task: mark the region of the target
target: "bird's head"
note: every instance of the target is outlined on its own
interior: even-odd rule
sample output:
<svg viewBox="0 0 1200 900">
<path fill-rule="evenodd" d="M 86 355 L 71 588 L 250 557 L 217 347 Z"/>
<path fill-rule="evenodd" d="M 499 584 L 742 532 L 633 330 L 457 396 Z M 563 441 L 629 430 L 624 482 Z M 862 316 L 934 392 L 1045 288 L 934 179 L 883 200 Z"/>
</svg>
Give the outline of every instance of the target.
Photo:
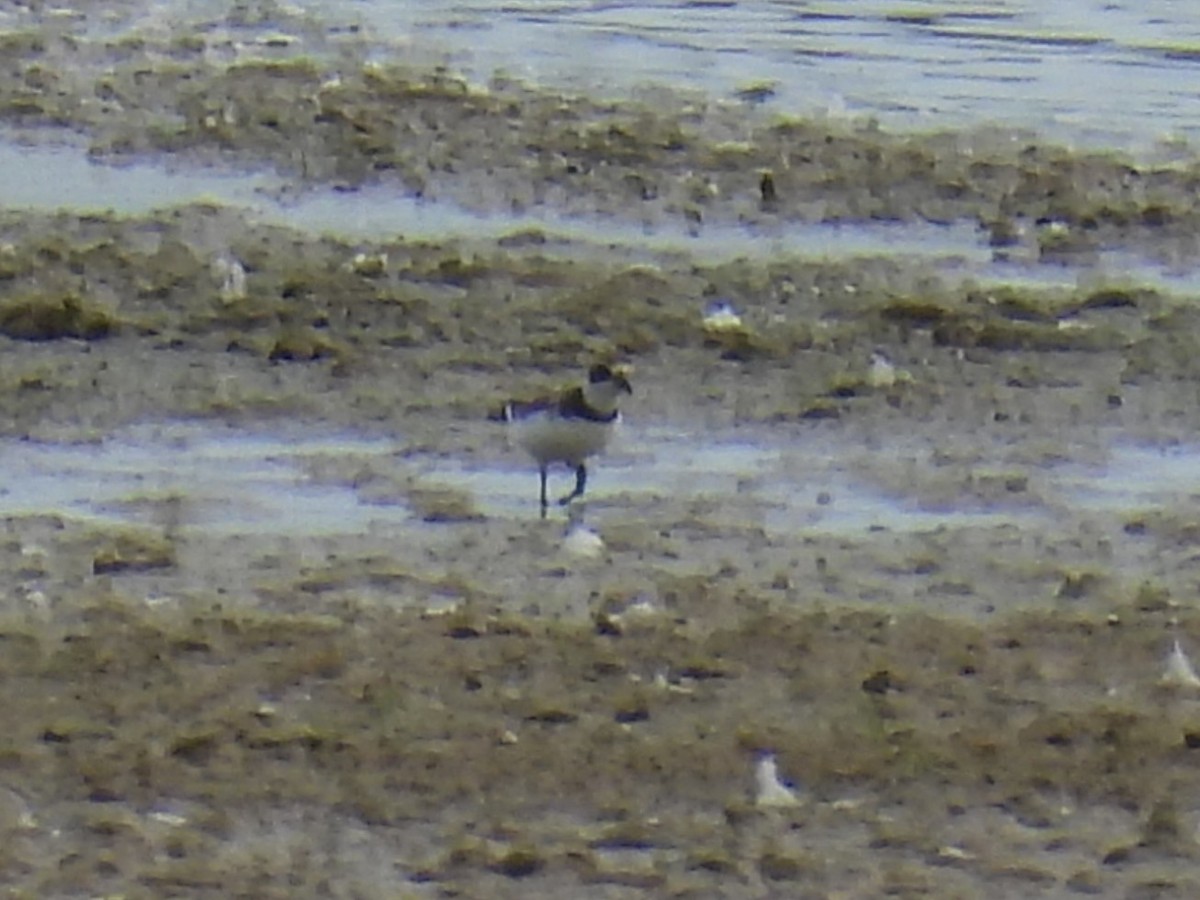
<svg viewBox="0 0 1200 900">
<path fill-rule="evenodd" d="M 592 366 L 589 372 L 588 381 L 590 386 L 603 389 L 606 384 L 615 394 L 621 392 L 632 394 L 632 388 L 625 368 L 621 367 L 614 369 L 605 364 L 601 363 Z"/>
<path fill-rule="evenodd" d="M 628 378 L 623 369 L 614 370 L 605 364 L 596 364 L 589 370 L 588 379 L 583 388 L 585 398 L 589 406 L 604 413 L 610 413 L 616 410 L 619 399 L 622 394 L 632 394 L 632 389 Z"/>
</svg>

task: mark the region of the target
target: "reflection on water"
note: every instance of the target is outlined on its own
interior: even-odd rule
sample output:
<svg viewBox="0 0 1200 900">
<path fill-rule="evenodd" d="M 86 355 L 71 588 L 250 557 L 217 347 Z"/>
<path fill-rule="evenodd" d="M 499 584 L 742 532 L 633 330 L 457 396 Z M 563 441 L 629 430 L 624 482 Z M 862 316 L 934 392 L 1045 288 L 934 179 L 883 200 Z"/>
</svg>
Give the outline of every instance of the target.
<svg viewBox="0 0 1200 900">
<path fill-rule="evenodd" d="M 0 441 L 0 464 L 7 475 L 0 496 L 0 517 L 56 513 L 87 521 L 157 524 L 208 534 L 295 537 L 365 533 L 379 526 L 425 527 L 400 498 L 383 504 L 363 497 L 350 480 L 314 479 L 310 473 L 323 461 L 353 460 L 426 488 L 443 486 L 464 492 L 487 518 L 536 519 L 537 476 L 517 454 L 493 465 L 400 454 L 397 442 L 342 434 L 317 436 L 252 433 L 216 426 L 183 423 L 130 429 L 100 443 L 69 444 Z M 590 506 L 605 515 L 660 499 L 716 501 L 715 521 L 727 516 L 760 524 L 773 534 L 817 533 L 860 534 L 870 529 L 924 531 L 946 526 L 979 526 L 1046 521 L 1055 513 L 1047 506 L 989 509 L 970 496 L 935 511 L 923 509 L 917 498 L 885 494 L 858 478 L 847 468 L 845 448 L 814 451 L 719 434 L 702 443 L 696 436 L 653 427 L 627 430 L 613 454 L 596 465 L 589 490 Z M 1117 447 L 1104 468 L 1065 464 L 1041 472 L 1042 494 L 1049 504 L 1117 511 L 1169 503 L 1200 490 L 1200 450 Z M 560 471 L 554 477 L 565 489 L 570 476 Z"/>
</svg>

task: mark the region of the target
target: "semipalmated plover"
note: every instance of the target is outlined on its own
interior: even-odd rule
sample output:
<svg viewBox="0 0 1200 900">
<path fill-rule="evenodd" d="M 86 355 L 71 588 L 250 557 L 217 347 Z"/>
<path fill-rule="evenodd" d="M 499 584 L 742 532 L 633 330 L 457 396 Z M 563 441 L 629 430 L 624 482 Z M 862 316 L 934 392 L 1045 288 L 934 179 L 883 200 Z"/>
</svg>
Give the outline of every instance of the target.
<svg viewBox="0 0 1200 900">
<path fill-rule="evenodd" d="M 529 453 L 538 464 L 540 479 L 540 503 L 543 518 L 547 510 L 547 472 L 552 463 L 561 462 L 574 469 L 576 480 L 573 491 L 559 500 L 559 505 L 565 505 L 584 494 L 587 480 L 586 459 L 604 450 L 619 419 L 617 404 L 622 393 L 632 394 L 630 383 L 624 375 L 603 364 L 593 365 L 584 384 L 564 390 L 558 395 L 528 402 L 512 401 L 503 406 L 502 419 L 508 423 L 517 444 Z"/>
</svg>

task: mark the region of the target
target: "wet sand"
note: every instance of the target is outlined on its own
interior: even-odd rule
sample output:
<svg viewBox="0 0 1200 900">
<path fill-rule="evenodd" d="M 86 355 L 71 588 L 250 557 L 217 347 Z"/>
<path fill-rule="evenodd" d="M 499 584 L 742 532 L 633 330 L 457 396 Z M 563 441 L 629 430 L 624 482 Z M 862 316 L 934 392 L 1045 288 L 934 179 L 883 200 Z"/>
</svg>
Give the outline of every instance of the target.
<svg viewBox="0 0 1200 900">
<path fill-rule="evenodd" d="M 1169 649 L 1200 649 L 1195 593 L 1196 490 L 1139 484 L 1097 501 L 1122 471 L 1192 454 L 1199 369 L 1192 298 L 1133 281 L 1083 280 L 1081 288 L 988 285 L 912 256 L 711 255 L 596 243 L 522 225 L 502 237 L 320 237 L 217 204 L 197 203 L 152 214 L 0 212 L 0 454 L 40 445 L 51 477 L 68 447 L 120 490 L 6 517 L 0 559 L 4 763 L 0 789 L 5 885 L 20 895 L 231 896 L 1193 896 L 1200 807 L 1190 759 L 1200 745 L 1197 685 L 1162 682 Z M 473 86 L 445 71 L 381 66 L 344 49 L 337 76 L 310 58 L 229 65 L 193 35 L 85 47 L 72 73 L 46 68 L 47 36 L 6 38 L 25 78 L 0 88 L 4 118 L 30 130 L 69 124 L 100 157 L 271 167 L 301 189 L 379 184 L 493 213 L 538 207 L 655 227 L 743 226 L 752 235 L 810 222 L 938 221 L 976 228 L 979 246 L 1051 267 L 1112 250 L 1188 262 L 1196 258 L 1195 162 L 1166 168 L 994 135 L 891 135 L 867 124 L 773 120 L 751 109 L 664 95 L 658 103 L 604 103 L 513 83 Z M 536 478 L 485 415 L 506 396 L 563 384 L 593 359 L 633 364 L 635 393 L 611 459 L 598 461 L 582 520 L 605 544 L 596 557 L 569 551 L 566 516 L 537 520 Z M 351 526 L 308 510 L 237 520 L 199 486 L 222 478 L 219 462 L 189 484 L 98 469 L 87 447 L 189 460 L 197 433 L 347 443 L 289 461 L 279 488 L 381 511 Z M 755 802 L 754 763 L 774 751 L 799 803 L 767 809 Z M 758 447 L 719 478 L 712 456 L 682 467 L 680 442 Z M 739 328 L 705 327 L 704 308 L 720 298 L 741 313 Z M 878 347 L 895 361 L 896 378 L 872 382 L 866 359 Z M 838 517 L 865 491 L 873 500 L 862 521 Z M 101 91 L 86 73 L 101 61 L 112 69 Z"/>
</svg>

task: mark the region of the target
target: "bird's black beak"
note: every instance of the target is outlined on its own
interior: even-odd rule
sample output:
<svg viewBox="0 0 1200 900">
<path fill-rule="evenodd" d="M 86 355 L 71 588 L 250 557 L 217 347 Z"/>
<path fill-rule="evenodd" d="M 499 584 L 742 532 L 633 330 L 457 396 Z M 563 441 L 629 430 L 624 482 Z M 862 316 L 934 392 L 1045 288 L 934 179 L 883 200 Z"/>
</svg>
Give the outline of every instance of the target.
<svg viewBox="0 0 1200 900">
<path fill-rule="evenodd" d="M 632 395 L 632 388 L 630 382 L 623 376 L 618 374 L 614 376 L 613 380 L 617 387 L 629 394 Z"/>
</svg>

